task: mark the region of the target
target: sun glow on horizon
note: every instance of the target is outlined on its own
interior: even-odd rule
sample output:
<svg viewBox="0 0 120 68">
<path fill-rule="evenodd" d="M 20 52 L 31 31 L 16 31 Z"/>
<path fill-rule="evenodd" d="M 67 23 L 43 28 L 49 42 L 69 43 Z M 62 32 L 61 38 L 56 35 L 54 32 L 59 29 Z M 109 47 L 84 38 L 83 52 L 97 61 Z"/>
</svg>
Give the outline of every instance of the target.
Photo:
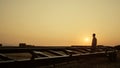
<svg viewBox="0 0 120 68">
<path fill-rule="evenodd" d="M 90 39 L 91 38 L 87 37 L 85 38 L 84 39 L 85 44 L 86 43 L 90 43 Z"/>
</svg>

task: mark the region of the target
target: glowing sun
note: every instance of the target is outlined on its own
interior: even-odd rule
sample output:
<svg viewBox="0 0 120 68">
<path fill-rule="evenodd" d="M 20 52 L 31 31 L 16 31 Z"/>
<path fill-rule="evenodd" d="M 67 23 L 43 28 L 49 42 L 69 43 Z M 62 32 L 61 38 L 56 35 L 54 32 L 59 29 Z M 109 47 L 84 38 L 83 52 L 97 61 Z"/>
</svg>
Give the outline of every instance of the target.
<svg viewBox="0 0 120 68">
<path fill-rule="evenodd" d="M 87 37 L 83 40 L 86 42 L 90 42 L 90 38 L 88 37 Z"/>
</svg>

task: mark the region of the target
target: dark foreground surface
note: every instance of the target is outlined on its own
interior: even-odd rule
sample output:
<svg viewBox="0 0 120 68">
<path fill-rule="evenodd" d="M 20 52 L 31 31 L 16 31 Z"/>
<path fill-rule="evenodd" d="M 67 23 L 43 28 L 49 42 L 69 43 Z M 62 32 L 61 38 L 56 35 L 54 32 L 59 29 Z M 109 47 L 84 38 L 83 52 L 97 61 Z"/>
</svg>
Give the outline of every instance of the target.
<svg viewBox="0 0 120 68">
<path fill-rule="evenodd" d="M 120 68 L 120 52 L 118 52 L 117 59 L 116 61 L 110 61 L 108 58 L 100 56 L 94 57 L 96 56 L 85 58 L 87 59 L 83 59 L 76 61 L 67 62 L 53 65 L 46 66 L 36 67 L 37 68 Z"/>
<path fill-rule="evenodd" d="M 3 47 L 1 48 L 0 49 L 0 68 L 120 68 L 120 52 L 112 47 L 113 48 L 105 47 L 97 47 L 96 51 L 91 51 L 91 47 L 29 47 L 31 48 L 25 47 L 20 48 L 18 47 Z M 116 62 L 114 58 L 117 53 L 117 57 Z M 112 61 L 107 58 L 113 57 Z"/>
</svg>

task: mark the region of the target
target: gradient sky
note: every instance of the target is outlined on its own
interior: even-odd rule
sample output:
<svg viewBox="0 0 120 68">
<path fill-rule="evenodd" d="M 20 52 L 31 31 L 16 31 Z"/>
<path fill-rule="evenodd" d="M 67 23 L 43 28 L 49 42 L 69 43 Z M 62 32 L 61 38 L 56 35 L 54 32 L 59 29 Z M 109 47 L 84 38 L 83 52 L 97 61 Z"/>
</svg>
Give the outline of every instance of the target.
<svg viewBox="0 0 120 68">
<path fill-rule="evenodd" d="M 98 44 L 101 45 L 116 45 L 120 44 L 120 0 L 0 0 L 0 43 L 2 43 L 8 45 L 17 45 L 21 42 L 28 43 L 26 44 L 43 45 L 91 45 L 92 33 L 96 33 L 97 34 Z M 89 40 L 87 41 L 83 40 L 87 38 L 89 38 Z"/>
</svg>

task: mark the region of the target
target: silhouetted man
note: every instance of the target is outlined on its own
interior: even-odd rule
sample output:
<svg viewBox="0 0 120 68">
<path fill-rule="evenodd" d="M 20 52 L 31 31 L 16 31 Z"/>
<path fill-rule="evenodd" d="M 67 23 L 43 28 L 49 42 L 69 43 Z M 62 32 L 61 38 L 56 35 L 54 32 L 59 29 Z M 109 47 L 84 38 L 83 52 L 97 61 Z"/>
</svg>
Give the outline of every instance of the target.
<svg viewBox="0 0 120 68">
<path fill-rule="evenodd" d="M 95 51 L 96 50 L 97 40 L 95 36 L 97 35 L 94 33 L 93 34 L 92 45 L 92 51 Z"/>
</svg>

